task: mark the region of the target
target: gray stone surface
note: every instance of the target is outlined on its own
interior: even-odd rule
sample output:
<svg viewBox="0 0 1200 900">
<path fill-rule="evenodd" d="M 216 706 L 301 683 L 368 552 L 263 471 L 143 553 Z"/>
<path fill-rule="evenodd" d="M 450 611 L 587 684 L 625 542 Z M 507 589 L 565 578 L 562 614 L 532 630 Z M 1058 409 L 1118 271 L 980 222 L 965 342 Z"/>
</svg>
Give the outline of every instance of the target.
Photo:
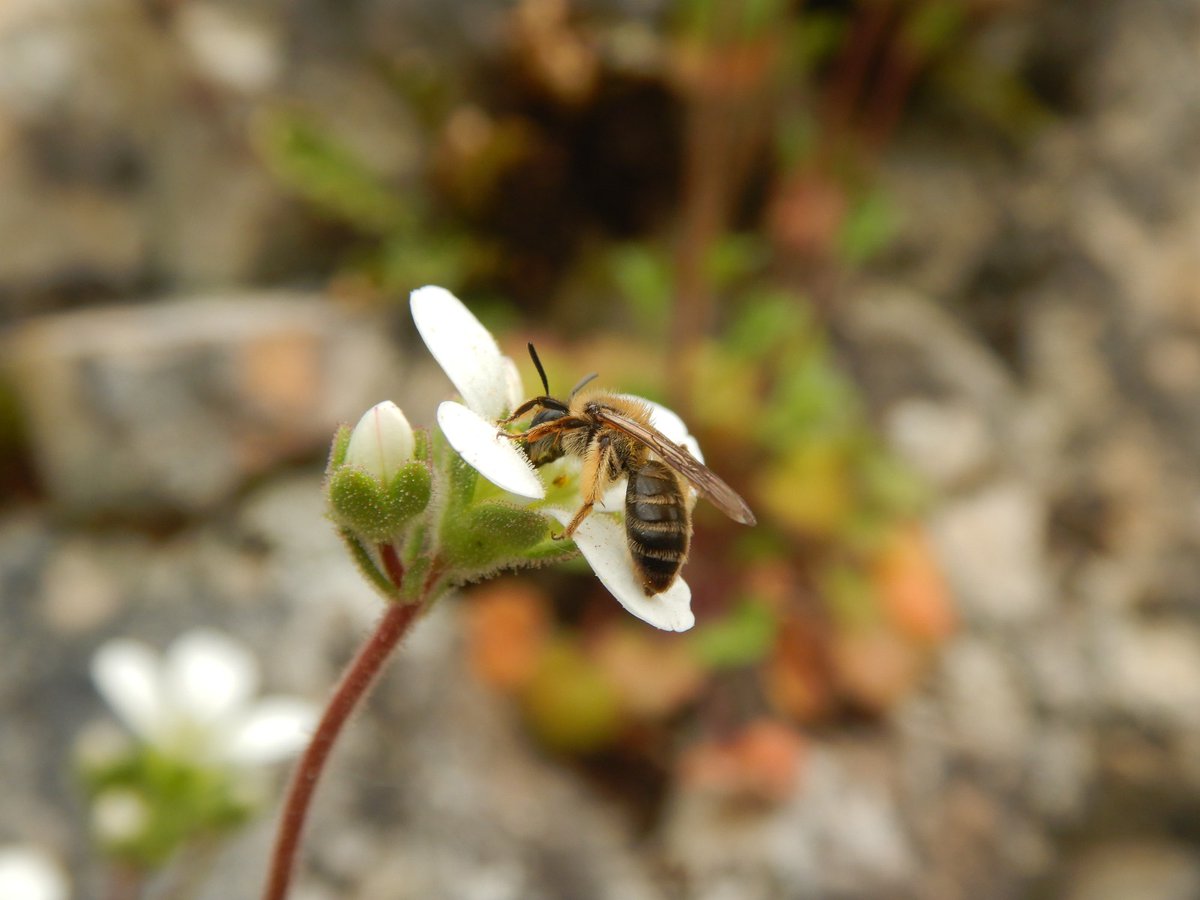
<svg viewBox="0 0 1200 900">
<path fill-rule="evenodd" d="M 338 421 L 352 419 L 383 395 L 395 361 L 375 322 L 344 315 L 318 297 L 293 294 L 252 294 L 213 296 L 62 314 L 28 320 L 4 337 L 4 372 L 18 394 L 30 427 L 32 457 L 55 504 L 72 513 L 86 516 L 112 512 L 144 515 L 202 511 L 225 501 L 251 478 L 286 460 L 321 453 Z"/>
</svg>

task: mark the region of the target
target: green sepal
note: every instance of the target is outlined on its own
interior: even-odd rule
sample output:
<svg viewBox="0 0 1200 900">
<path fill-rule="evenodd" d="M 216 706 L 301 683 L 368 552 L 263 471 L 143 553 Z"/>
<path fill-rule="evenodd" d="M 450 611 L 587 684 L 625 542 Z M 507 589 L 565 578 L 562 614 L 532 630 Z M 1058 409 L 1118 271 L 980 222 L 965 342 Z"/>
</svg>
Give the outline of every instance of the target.
<svg viewBox="0 0 1200 900">
<path fill-rule="evenodd" d="M 371 542 L 388 541 L 395 537 L 407 522 L 427 506 L 431 493 L 431 479 L 429 471 L 423 463 L 413 462 L 401 468 L 386 489 L 374 478 L 359 468 L 343 466 L 332 473 L 329 479 L 328 496 L 333 519 Z"/>
<path fill-rule="evenodd" d="M 427 463 L 431 463 L 431 442 L 427 430 L 423 428 L 418 428 L 413 431 L 414 445 L 413 460 Z"/>
<path fill-rule="evenodd" d="M 349 425 L 343 424 L 338 427 L 333 440 L 326 470 L 327 473 L 331 473 L 343 465 L 353 430 Z"/>
<path fill-rule="evenodd" d="M 424 510 L 430 501 L 432 486 L 431 472 L 424 462 L 411 462 L 399 470 L 392 480 L 388 490 L 391 507 L 390 514 L 404 523 Z"/>
<path fill-rule="evenodd" d="M 483 502 L 456 515 L 447 517 L 443 527 L 442 554 L 452 568 L 468 571 L 518 562 L 528 550 L 542 543 L 547 537 L 549 524 L 545 517 L 536 511 L 497 500 Z"/>
<path fill-rule="evenodd" d="M 377 566 L 374 560 L 364 545 L 350 528 L 343 527 L 338 530 L 349 551 L 352 558 L 360 572 L 380 594 L 390 599 L 397 598 L 399 590 Z"/>
<path fill-rule="evenodd" d="M 393 503 L 378 481 L 359 468 L 343 467 L 330 474 L 328 494 L 332 518 L 339 523 L 372 542 L 379 542 L 390 538 L 404 522 L 390 515 Z"/>
</svg>

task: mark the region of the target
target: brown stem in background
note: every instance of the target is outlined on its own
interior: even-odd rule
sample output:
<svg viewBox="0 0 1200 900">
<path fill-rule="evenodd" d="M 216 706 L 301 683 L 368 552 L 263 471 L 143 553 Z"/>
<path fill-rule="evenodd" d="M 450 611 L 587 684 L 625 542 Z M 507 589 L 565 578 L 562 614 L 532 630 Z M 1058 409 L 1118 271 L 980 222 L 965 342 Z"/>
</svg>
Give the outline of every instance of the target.
<svg viewBox="0 0 1200 900">
<path fill-rule="evenodd" d="M 835 66 L 835 73 L 824 104 L 825 125 L 829 133 L 827 139 L 836 144 L 844 132 L 850 128 L 864 91 L 871 65 L 885 36 L 887 26 L 892 14 L 892 3 L 888 0 L 872 0 L 856 17 L 852 32 Z"/>
<path fill-rule="evenodd" d="M 109 877 L 105 897 L 109 900 L 138 900 L 143 894 L 147 880 L 146 872 L 143 868 L 121 863 L 114 863 L 109 872 Z"/>
<path fill-rule="evenodd" d="M 375 630 L 345 671 L 330 700 L 311 740 L 294 773 L 288 790 L 271 860 L 267 883 L 263 895 L 264 900 L 283 900 L 287 895 L 304 824 L 313 794 L 330 752 L 351 712 L 355 709 L 423 607 L 422 603 L 390 603 Z"/>
<path fill-rule="evenodd" d="M 683 86 L 686 108 L 681 225 L 675 264 L 675 294 L 671 327 L 672 349 L 681 364 L 671 368 L 671 401 L 686 416 L 691 351 L 714 326 L 716 300 L 707 265 L 716 244 L 729 226 L 738 198 L 764 139 L 779 51 L 776 36 L 770 35 L 727 43 L 718 29 L 696 48 L 692 67 L 685 74 Z"/>
<path fill-rule="evenodd" d="M 880 64 L 874 88 L 862 118 L 866 142 L 876 155 L 886 144 L 893 134 L 902 114 L 910 91 L 924 60 L 920 52 L 907 37 L 904 27 L 899 27 Z M 914 2 L 907 15 L 915 16 L 921 6 L 921 2 Z"/>
</svg>

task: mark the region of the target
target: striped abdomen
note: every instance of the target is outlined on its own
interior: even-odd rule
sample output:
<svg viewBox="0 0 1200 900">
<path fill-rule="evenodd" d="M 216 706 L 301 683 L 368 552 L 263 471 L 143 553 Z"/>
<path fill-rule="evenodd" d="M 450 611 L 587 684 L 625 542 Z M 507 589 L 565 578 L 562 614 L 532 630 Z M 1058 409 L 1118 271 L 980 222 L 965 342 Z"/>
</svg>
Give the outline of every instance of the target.
<svg viewBox="0 0 1200 900">
<path fill-rule="evenodd" d="M 643 467 L 629 474 L 626 498 L 626 528 L 628 544 L 645 593 L 649 596 L 666 590 L 673 582 L 686 558 L 690 541 L 691 524 L 680 479 L 672 469 L 659 461 L 648 461 Z"/>
</svg>

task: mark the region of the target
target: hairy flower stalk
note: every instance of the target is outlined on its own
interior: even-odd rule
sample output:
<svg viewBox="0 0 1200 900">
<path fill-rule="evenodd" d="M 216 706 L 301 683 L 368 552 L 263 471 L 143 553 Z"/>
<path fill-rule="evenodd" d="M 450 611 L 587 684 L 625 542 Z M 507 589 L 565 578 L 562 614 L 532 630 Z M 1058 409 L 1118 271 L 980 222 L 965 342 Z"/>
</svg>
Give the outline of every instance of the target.
<svg viewBox="0 0 1200 900">
<path fill-rule="evenodd" d="M 615 484 L 568 540 L 555 537 L 579 506 L 579 463 L 567 458 L 538 469 L 498 425 L 526 399 L 517 366 L 502 353 L 493 337 L 459 300 L 442 288 L 426 287 L 412 292 L 411 309 L 417 331 L 462 398 L 438 406 L 438 431 L 414 430 L 397 406 L 387 401 L 370 409 L 353 429 L 342 427 L 334 438 L 327 475 L 328 513 L 367 581 L 382 595 L 388 606 L 377 628 L 341 678 L 291 781 L 270 867 L 264 900 L 285 898 L 309 802 L 333 744 L 347 720 L 413 622 L 452 588 L 507 570 L 535 566 L 581 554 L 618 601 L 634 615 L 663 630 L 684 631 L 693 625 L 690 587 L 679 577 L 664 592 L 648 597 L 637 578 L 622 526 L 624 482 Z M 678 415 L 649 403 L 653 426 L 701 460 L 700 450 Z"/>
</svg>

